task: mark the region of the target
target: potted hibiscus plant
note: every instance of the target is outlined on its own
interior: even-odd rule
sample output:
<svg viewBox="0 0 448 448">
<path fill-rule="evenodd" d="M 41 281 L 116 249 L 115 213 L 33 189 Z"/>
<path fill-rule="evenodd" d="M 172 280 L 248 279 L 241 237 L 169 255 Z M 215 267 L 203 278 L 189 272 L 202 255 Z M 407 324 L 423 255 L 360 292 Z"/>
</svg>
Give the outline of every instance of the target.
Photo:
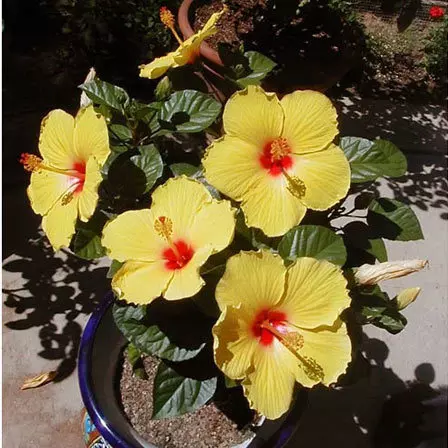
<svg viewBox="0 0 448 448">
<path fill-rule="evenodd" d="M 42 217 L 42 227 L 54 249 L 70 248 L 76 256 L 92 259 L 109 256 L 112 293 L 103 300 L 87 325 L 81 345 L 79 371 L 81 391 L 88 413 L 85 424 L 87 446 L 140 447 L 165 446 L 285 446 L 306 403 L 306 391 L 316 386 L 350 385 L 357 361 L 362 357 L 358 334 L 362 325 L 371 324 L 397 334 L 407 323 L 401 311 L 418 296 L 419 288 L 410 288 L 390 299 L 377 283 L 414 272 L 425 267 L 425 260 L 388 261 L 384 239 L 410 241 L 424 238 L 416 216 L 408 205 L 364 191 L 373 180 L 406 175 L 406 157 L 390 141 L 338 135 L 338 116 L 330 100 L 321 93 L 302 89 L 281 97 L 259 85 L 276 63 L 258 53 L 244 53 L 240 68 L 231 64 L 224 79 L 231 95 L 213 94 L 215 84 L 198 56 L 202 41 L 213 34 L 222 12 L 214 14 L 201 31 L 184 41 L 177 34 L 172 13 L 162 8 L 161 20 L 179 39 L 179 49 L 140 67 L 140 76 L 158 80 L 153 103 L 143 103 L 122 89 L 98 78 L 93 70 L 82 86 L 81 107 L 75 117 L 56 109 L 43 118 L 39 141 L 40 156 L 23 153 L 21 161 L 31 175 L 28 194 L 33 210 Z"/>
</svg>

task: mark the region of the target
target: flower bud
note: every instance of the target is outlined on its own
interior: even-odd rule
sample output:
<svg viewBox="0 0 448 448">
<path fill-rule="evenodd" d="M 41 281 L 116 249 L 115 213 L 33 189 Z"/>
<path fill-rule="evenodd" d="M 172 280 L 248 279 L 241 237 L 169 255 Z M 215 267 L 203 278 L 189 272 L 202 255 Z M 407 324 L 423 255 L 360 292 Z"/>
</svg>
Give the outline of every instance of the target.
<svg viewBox="0 0 448 448">
<path fill-rule="evenodd" d="M 401 310 L 405 308 L 410 304 L 415 301 L 421 290 L 421 288 L 417 287 L 413 287 L 415 288 L 408 288 L 403 290 L 397 295 L 395 299 L 398 310 Z"/>
<path fill-rule="evenodd" d="M 88 97 L 84 91 L 81 93 L 80 100 L 80 108 L 83 108 L 88 106 L 93 103 L 92 102 Z M 96 75 L 96 72 L 94 68 L 90 68 L 89 72 L 86 78 L 85 79 L 83 84 L 93 81 Z"/>
<path fill-rule="evenodd" d="M 403 261 L 386 262 L 373 265 L 365 264 L 359 267 L 354 274 L 356 282 L 361 285 L 374 285 L 381 281 L 404 276 L 423 269 L 428 264 L 427 260 L 401 260 Z"/>
</svg>

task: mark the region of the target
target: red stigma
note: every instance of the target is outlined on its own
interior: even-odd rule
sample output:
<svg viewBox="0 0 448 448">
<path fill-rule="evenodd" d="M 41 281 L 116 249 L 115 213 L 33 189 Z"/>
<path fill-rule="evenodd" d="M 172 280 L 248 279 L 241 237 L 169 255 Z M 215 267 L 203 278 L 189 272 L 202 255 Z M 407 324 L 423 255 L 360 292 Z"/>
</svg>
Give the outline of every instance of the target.
<svg viewBox="0 0 448 448">
<path fill-rule="evenodd" d="M 286 150 L 284 155 L 280 156 L 273 154 L 273 145 L 276 140 L 269 142 L 263 147 L 263 152 L 259 158 L 261 166 L 269 172 L 269 174 L 275 177 L 281 174 L 285 170 L 290 169 L 293 165 L 293 158 L 288 154 L 292 151 L 290 149 Z"/>
<path fill-rule="evenodd" d="M 271 345 L 275 336 L 267 329 L 260 327 L 262 323 L 267 321 L 271 325 L 278 330 L 280 330 L 282 325 L 286 320 L 286 314 L 280 311 L 262 310 L 256 316 L 251 328 L 253 335 L 257 338 L 259 338 L 259 342 L 264 346 L 268 346 Z"/>
</svg>

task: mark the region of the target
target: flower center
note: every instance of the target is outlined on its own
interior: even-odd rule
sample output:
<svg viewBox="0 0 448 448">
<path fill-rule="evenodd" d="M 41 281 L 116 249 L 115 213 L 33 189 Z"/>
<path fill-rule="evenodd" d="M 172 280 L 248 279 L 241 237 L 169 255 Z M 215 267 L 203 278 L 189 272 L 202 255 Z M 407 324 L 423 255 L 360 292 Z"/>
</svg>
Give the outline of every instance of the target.
<svg viewBox="0 0 448 448">
<path fill-rule="evenodd" d="M 278 138 L 268 143 L 264 146 L 262 154 L 259 159 L 260 163 L 264 169 L 268 170 L 271 175 L 275 177 L 280 175 L 286 170 L 292 167 L 293 163 L 293 159 L 290 155 L 292 151 L 286 139 L 284 138 Z"/>
<path fill-rule="evenodd" d="M 155 221 L 154 228 L 159 235 L 167 242 L 169 247 L 163 250 L 162 257 L 165 261 L 165 267 L 169 270 L 175 270 L 183 268 L 190 261 L 194 254 L 194 250 L 191 245 L 180 239 L 174 242 L 172 238 L 173 230 L 173 224 L 171 219 L 165 216 L 159 216 Z"/>
<path fill-rule="evenodd" d="M 27 153 L 21 154 L 20 162 L 23 166 L 25 170 L 31 172 L 48 171 L 63 175 L 72 178 L 66 194 L 62 198 L 62 204 L 64 205 L 70 202 L 76 194 L 82 192 L 85 180 L 86 166 L 86 162 L 76 162 L 73 164 L 71 169 L 62 169 L 50 166 L 44 163 L 44 161 L 39 157 L 35 155 Z"/>
<path fill-rule="evenodd" d="M 182 40 L 177 32 L 175 28 L 175 19 L 173 14 L 167 7 L 163 6 L 164 7 L 161 7 L 159 11 L 160 19 L 164 26 L 168 28 L 172 33 L 180 45 L 181 43 L 182 45 Z"/>
<path fill-rule="evenodd" d="M 284 323 L 286 322 L 286 317 L 285 313 L 277 311 L 267 310 L 261 310 L 256 316 L 254 322 L 252 326 L 252 332 L 255 337 L 258 338 L 261 345 L 268 346 L 272 344 L 275 334 L 266 327 L 268 325 L 277 331 L 283 330 Z"/>
</svg>

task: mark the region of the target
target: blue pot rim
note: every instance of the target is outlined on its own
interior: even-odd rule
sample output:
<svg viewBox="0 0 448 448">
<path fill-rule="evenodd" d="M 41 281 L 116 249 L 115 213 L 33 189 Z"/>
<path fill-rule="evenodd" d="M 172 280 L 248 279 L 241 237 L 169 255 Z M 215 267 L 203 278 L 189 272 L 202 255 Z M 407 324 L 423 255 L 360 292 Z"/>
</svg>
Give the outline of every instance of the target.
<svg viewBox="0 0 448 448">
<path fill-rule="evenodd" d="M 78 358 L 78 380 L 82 399 L 88 414 L 103 438 L 114 448 L 135 448 L 123 439 L 106 420 L 96 400 L 92 387 L 90 369 L 93 346 L 96 332 L 102 318 L 114 301 L 114 294 L 110 291 L 101 301 L 94 310 L 86 325 L 82 335 Z"/>
</svg>

